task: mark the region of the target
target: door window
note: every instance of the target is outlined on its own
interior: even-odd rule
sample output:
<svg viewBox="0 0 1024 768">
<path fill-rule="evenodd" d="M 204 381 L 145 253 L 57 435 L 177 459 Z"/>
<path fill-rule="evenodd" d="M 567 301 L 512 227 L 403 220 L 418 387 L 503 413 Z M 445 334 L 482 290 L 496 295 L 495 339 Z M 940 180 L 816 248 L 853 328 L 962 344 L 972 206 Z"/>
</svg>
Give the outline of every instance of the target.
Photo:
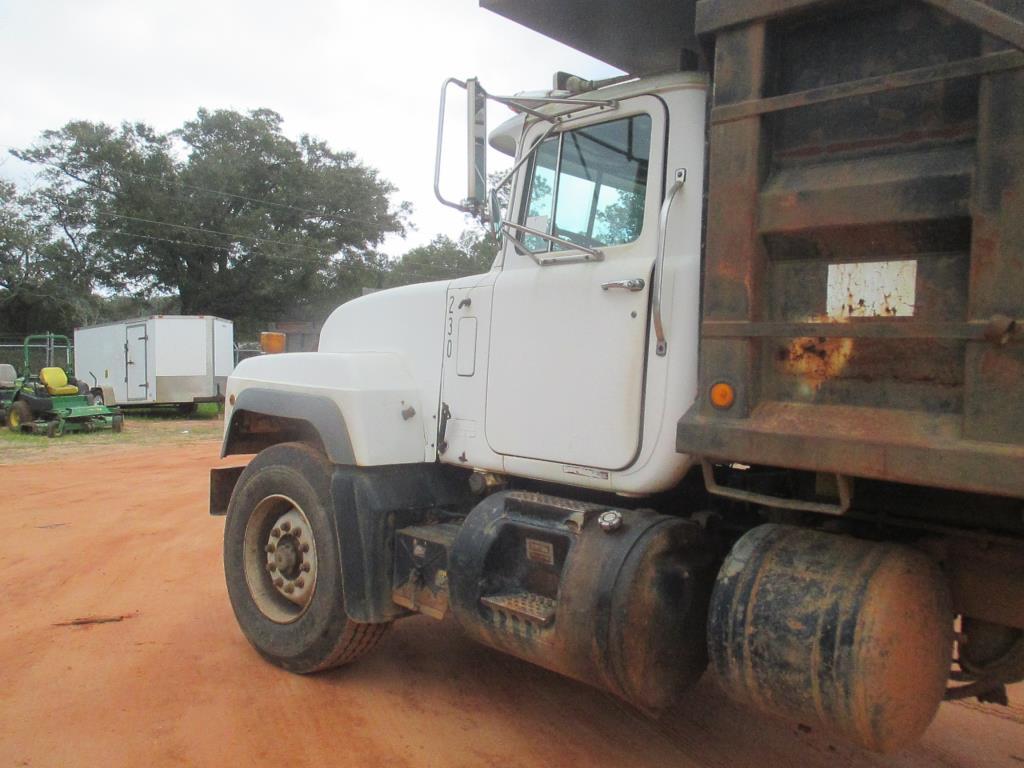
<svg viewBox="0 0 1024 768">
<path fill-rule="evenodd" d="M 547 138 L 535 152 L 523 225 L 589 247 L 608 246 L 629 243 L 638 238 L 642 229 L 650 152 L 651 120 L 646 114 L 580 128 Z M 522 243 L 533 252 L 565 249 L 540 237 L 527 235 Z"/>
</svg>

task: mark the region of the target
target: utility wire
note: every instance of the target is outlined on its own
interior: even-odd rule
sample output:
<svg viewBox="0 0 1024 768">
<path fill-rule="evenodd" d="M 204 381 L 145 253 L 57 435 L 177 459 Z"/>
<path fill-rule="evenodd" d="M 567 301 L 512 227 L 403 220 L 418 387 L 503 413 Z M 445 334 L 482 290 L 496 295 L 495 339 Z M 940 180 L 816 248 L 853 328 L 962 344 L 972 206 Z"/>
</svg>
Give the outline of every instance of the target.
<svg viewBox="0 0 1024 768">
<path fill-rule="evenodd" d="M 150 180 L 169 186 L 175 186 L 248 201 L 263 205 L 271 206 L 296 211 L 318 217 L 325 217 L 323 212 L 302 208 L 261 198 L 256 198 L 229 192 L 162 178 L 116 167 L 108 161 L 80 161 L 81 165 L 96 168 L 106 168 L 113 172 Z M 327 214 L 327 217 L 362 224 L 372 223 L 338 211 Z M 67 173 L 64 167 L 58 163 L 46 160 L 24 160 L 24 162 L 48 166 Z M 22 149 L 9 144 L 0 144 L 0 147 L 22 151 Z M 322 201 L 312 201 L 317 202 L 329 207 L 327 203 Z M 110 194 L 115 194 L 109 190 L 102 190 Z"/>
<path fill-rule="evenodd" d="M 284 246 L 316 253 L 314 249 L 295 243 L 247 235 L 176 223 L 143 218 L 97 210 L 97 215 L 168 227 L 207 234 L 214 234 L 239 239 L 244 239 Z"/>
<path fill-rule="evenodd" d="M 154 241 L 191 246 L 221 251 L 230 250 L 230 245 L 213 245 L 175 239 L 122 231 L 123 230 L 95 228 L 94 231 L 106 234 L 120 235 L 130 238 L 139 238 Z M 266 259 L 292 261 L 298 263 L 309 263 L 310 259 L 284 254 L 261 254 Z M 426 280 L 455 279 L 442 276 L 407 270 L 403 270 L 401 275 Z M 389 266 L 385 268 L 384 273 L 388 274 L 397 262 L 389 262 Z M 367 269 L 373 269 L 372 265 L 366 264 Z"/>
</svg>

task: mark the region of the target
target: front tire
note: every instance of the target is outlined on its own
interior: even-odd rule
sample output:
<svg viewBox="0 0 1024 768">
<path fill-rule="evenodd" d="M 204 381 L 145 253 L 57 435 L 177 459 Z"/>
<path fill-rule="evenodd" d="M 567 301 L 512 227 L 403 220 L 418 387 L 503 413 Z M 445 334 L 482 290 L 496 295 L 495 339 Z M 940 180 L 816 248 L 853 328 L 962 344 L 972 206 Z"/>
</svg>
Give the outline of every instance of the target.
<svg viewBox="0 0 1024 768">
<path fill-rule="evenodd" d="M 12 403 L 7 411 L 6 418 L 6 422 L 9 429 L 13 432 L 20 432 L 29 427 L 34 419 L 31 409 L 24 400 L 19 400 Z"/>
<path fill-rule="evenodd" d="M 248 641 L 268 661 L 297 674 L 311 673 L 346 664 L 374 648 L 390 624 L 364 624 L 351 621 L 345 611 L 336 525 L 330 495 L 330 465 L 324 456 L 303 443 L 284 443 L 265 449 L 243 470 L 229 503 L 224 538 L 224 564 L 229 597 L 237 620 Z"/>
</svg>

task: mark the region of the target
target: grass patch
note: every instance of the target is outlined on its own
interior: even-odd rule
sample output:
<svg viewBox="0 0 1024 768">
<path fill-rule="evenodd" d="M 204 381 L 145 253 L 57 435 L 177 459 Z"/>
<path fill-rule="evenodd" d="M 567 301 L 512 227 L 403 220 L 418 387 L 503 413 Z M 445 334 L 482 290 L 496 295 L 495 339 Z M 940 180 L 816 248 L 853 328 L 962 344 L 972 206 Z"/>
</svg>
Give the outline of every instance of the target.
<svg viewBox="0 0 1024 768">
<path fill-rule="evenodd" d="M 200 404 L 195 416 L 184 417 L 170 409 L 150 409 L 146 411 L 129 411 L 125 413 L 124 429 L 120 434 L 108 429 L 88 433 L 84 432 L 67 433 L 57 438 L 49 438 L 44 434 L 16 433 L 0 427 L 0 464 L 15 461 L 55 458 L 70 453 L 90 451 L 99 448 L 163 444 L 179 444 L 205 440 L 216 440 L 222 436 L 223 418 L 216 403 Z"/>
</svg>

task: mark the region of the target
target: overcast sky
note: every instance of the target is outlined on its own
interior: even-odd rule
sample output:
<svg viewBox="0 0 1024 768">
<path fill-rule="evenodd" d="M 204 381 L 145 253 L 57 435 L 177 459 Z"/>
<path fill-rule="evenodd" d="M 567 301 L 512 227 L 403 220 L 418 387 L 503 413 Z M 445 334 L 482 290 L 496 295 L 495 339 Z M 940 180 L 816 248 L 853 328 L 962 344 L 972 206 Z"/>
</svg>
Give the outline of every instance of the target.
<svg viewBox="0 0 1024 768">
<path fill-rule="evenodd" d="M 40 132 L 76 118 L 110 122 L 143 121 L 164 132 L 178 127 L 201 107 L 246 110 L 267 106 L 283 115 L 285 132 L 294 138 L 306 132 L 326 140 L 336 149 L 351 150 L 399 188 L 395 199 L 413 202 L 415 230 L 405 241 L 395 238 L 386 242 L 385 251 L 393 257 L 442 233 L 457 235 L 463 228 L 463 215 L 440 205 L 431 192 L 439 89 L 444 78 L 478 76 L 489 92 L 501 94 L 549 88 L 552 74 L 560 68 L 592 79 L 617 74 L 617 70 L 482 9 L 475 0 L 174 0 L 0 0 L 0 45 L 7 84 L 0 113 L 0 177 L 30 185 L 33 171 L 7 155 L 8 148 L 28 146 Z M 452 198 L 465 193 L 458 147 L 453 148 L 448 188 Z M 492 153 L 491 170 L 509 164 Z M 500 121 L 501 113 L 493 108 L 489 130 Z M 452 113 L 451 130 L 463 130 Z"/>
</svg>

